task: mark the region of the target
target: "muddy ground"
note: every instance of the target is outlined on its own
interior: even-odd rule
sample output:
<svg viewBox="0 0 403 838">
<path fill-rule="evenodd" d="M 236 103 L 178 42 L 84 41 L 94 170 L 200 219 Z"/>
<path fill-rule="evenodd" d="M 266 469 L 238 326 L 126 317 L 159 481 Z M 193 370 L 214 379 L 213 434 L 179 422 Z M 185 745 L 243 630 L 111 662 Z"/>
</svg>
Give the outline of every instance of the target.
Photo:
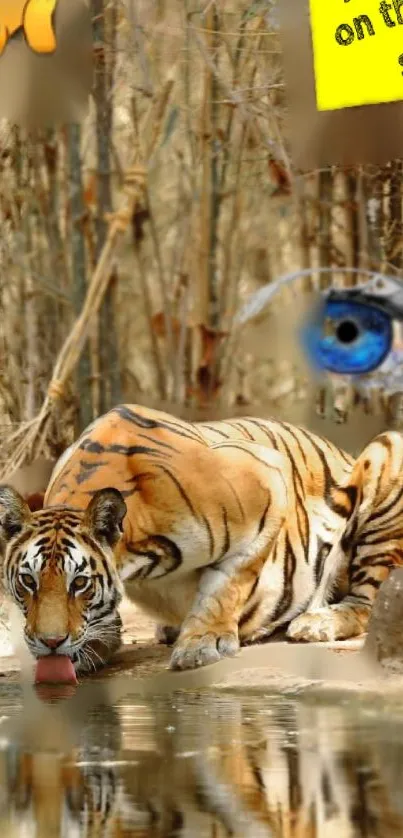
<svg viewBox="0 0 403 838">
<path fill-rule="evenodd" d="M 134 678 L 130 685 L 138 684 L 155 676 L 157 691 L 163 680 L 163 691 L 170 689 L 217 687 L 234 690 L 291 690 L 313 686 L 326 690 L 359 691 L 381 693 L 402 692 L 403 676 L 396 676 L 378 668 L 363 654 L 364 636 L 348 641 L 323 644 L 299 644 L 287 642 L 280 637 L 268 643 L 243 649 L 237 658 L 208 668 L 208 675 L 200 670 L 192 673 L 180 674 L 167 672 L 171 650 L 155 641 L 155 625 L 153 621 L 125 600 L 121 609 L 124 626 L 123 645 L 110 664 L 100 672 L 85 678 L 80 678 L 80 682 L 109 679 Z M 28 666 L 33 673 L 33 662 L 20 645 L 18 653 L 0 656 L 0 677 L 4 683 L 20 680 L 21 666 Z"/>
</svg>

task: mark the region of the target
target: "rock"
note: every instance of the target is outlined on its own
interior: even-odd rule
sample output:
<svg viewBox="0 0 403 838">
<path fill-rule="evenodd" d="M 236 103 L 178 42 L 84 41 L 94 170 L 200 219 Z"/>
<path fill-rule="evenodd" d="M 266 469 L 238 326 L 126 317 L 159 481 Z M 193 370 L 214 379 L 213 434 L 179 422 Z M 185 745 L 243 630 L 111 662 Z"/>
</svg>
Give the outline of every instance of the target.
<svg viewBox="0 0 403 838">
<path fill-rule="evenodd" d="M 378 661 L 388 670 L 395 673 L 403 674 L 403 568 L 396 568 L 391 573 L 388 578 L 379 589 L 372 611 L 368 627 L 368 632 L 364 648 L 365 652 Z"/>
</svg>

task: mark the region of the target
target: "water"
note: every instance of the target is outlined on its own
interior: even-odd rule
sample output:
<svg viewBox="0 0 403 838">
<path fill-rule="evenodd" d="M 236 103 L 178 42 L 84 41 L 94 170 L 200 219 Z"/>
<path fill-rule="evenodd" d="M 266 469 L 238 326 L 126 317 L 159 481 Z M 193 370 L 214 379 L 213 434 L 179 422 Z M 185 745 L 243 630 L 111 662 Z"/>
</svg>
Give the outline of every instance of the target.
<svg viewBox="0 0 403 838">
<path fill-rule="evenodd" d="M 392 699 L 338 693 L 328 697 L 312 690 L 285 694 L 265 692 L 249 694 L 224 691 L 177 694 L 143 700 L 128 696 L 110 704 L 105 686 L 99 681 L 95 688 L 98 700 L 81 705 L 79 689 L 73 701 L 49 704 L 22 693 L 16 684 L 3 688 L 0 694 L 0 825 L 2 838 L 37 836 L 41 838 L 95 836 L 149 838 L 220 838 L 227 835 L 242 838 L 342 838 L 356 836 L 387 838 L 403 835 L 403 709 Z"/>
</svg>

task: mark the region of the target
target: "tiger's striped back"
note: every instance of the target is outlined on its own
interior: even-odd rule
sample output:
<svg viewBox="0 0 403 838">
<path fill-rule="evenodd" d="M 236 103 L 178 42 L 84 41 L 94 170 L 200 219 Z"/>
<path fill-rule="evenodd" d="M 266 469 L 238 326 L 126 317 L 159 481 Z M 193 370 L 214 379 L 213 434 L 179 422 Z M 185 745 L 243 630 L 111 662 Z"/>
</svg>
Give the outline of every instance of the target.
<svg viewBox="0 0 403 838">
<path fill-rule="evenodd" d="M 354 458 L 326 439 L 303 428 L 275 420 L 257 419 L 250 416 L 235 420 L 199 423 L 198 426 L 208 444 L 212 445 L 226 439 L 250 440 L 283 453 L 292 464 L 295 492 L 304 498 L 309 495 L 321 497 L 343 515 L 350 510 L 344 491 L 340 492 L 340 487 L 344 485 L 350 474 L 354 463 Z"/>
</svg>

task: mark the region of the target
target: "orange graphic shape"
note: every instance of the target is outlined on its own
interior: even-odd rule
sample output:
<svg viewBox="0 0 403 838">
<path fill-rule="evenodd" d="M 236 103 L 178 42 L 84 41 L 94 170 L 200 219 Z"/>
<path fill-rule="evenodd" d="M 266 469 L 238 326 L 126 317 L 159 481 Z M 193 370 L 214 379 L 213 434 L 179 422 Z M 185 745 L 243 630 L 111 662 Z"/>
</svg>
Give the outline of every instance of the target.
<svg viewBox="0 0 403 838">
<path fill-rule="evenodd" d="M 4 50 L 10 36 L 23 27 L 27 42 L 33 51 L 40 53 L 53 53 L 56 48 L 56 40 L 52 22 L 52 15 L 57 4 L 57 0 L 0 0 L 0 55 Z"/>
<path fill-rule="evenodd" d="M 7 42 L 8 38 L 8 33 L 6 28 L 4 24 L 0 24 L 0 56 L 3 51 Z"/>
<path fill-rule="evenodd" d="M 0 0 L 0 54 L 2 53 L 10 36 L 18 29 L 23 26 L 24 12 L 27 0 Z"/>
<path fill-rule="evenodd" d="M 56 40 L 52 20 L 52 15 L 57 4 L 57 0 L 28 0 L 23 17 L 23 25 L 26 39 L 29 45 L 35 52 L 42 53 L 51 53 L 55 51 L 56 47 Z"/>
</svg>

